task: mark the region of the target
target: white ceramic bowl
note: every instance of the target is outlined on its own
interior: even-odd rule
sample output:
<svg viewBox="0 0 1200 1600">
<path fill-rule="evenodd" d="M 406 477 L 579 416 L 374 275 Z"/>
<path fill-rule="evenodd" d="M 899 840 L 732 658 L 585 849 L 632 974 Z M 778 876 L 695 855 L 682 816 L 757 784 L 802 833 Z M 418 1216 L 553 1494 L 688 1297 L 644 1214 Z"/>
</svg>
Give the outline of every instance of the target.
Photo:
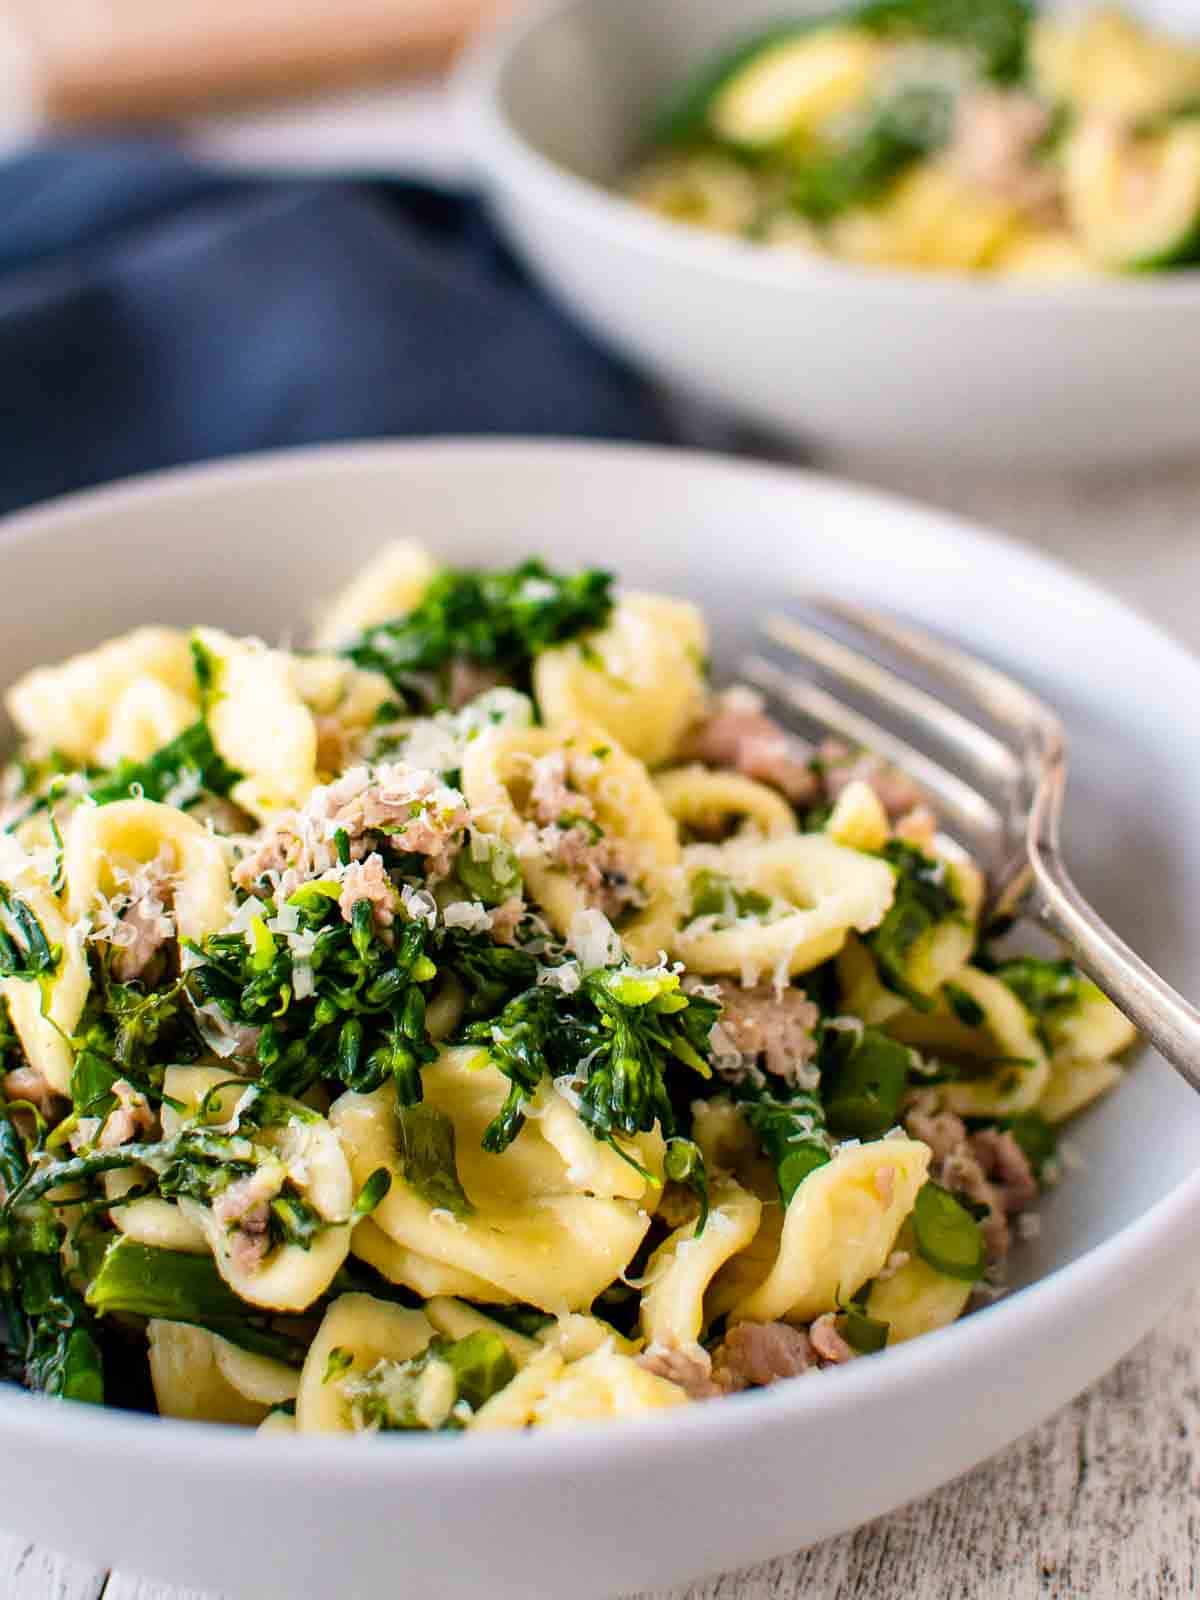
<svg viewBox="0 0 1200 1600">
<path fill-rule="evenodd" d="M 823 0 L 551 0 L 494 33 L 465 63 L 460 86 L 468 148 L 504 228 L 544 281 L 594 332 L 653 374 L 781 434 L 875 459 L 1088 465 L 1181 454 L 1200 444 L 1200 272 L 1040 284 L 861 268 L 720 237 L 659 218 L 605 190 L 629 167 L 661 93 L 724 40 L 782 14 L 829 10 Z M 1188 25 L 1187 7 L 1158 5 L 1158 14 Z"/>
<path fill-rule="evenodd" d="M 1018 1291 L 950 1329 L 837 1371 L 639 1423 L 535 1437 L 276 1440 L 0 1393 L 0 1519 L 21 1535 L 184 1585 L 249 1597 L 391 1594 L 419 1597 L 594 1597 L 673 1583 L 817 1541 L 926 1492 L 996 1451 L 1093 1380 L 1155 1322 L 1186 1279 L 1200 1217 L 1200 1104 L 1159 1060 L 1147 1059 L 1072 1135 L 1087 1164 L 1044 1201 L 1041 1238 L 1017 1251 Z M 1187 992 L 1200 993 L 1200 769 L 1179 722 L 1200 700 L 1200 666 L 1153 628 L 1060 567 L 949 519 L 817 477 L 686 454 L 574 445 L 422 443 L 319 450 L 201 468 L 68 499 L 0 527 L 0 682 L 143 620 L 212 621 L 243 631 L 292 632 L 377 544 L 401 532 L 424 539 L 448 562 L 509 562 L 531 550 L 566 565 L 602 560 L 632 582 L 686 592 L 706 605 L 726 672 L 745 644 L 756 611 L 806 583 L 873 598 L 963 639 L 1025 677 L 1063 711 L 1076 743 L 1067 842 L 1080 882 L 1123 933 Z"/>
</svg>

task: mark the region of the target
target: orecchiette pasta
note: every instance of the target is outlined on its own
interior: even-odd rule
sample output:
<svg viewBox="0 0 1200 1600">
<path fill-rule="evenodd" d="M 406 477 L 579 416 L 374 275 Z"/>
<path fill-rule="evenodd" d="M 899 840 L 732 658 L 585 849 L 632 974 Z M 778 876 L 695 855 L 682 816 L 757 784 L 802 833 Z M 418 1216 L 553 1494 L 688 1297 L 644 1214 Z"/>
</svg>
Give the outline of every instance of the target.
<svg viewBox="0 0 1200 1600">
<path fill-rule="evenodd" d="M 419 604 L 437 570 L 436 564 L 427 550 L 416 542 L 404 540 L 385 545 L 368 563 L 351 584 L 339 593 L 317 626 L 314 642 L 318 649 L 334 650 L 367 628 L 407 613 Z"/>
<path fill-rule="evenodd" d="M 298 1383 L 295 1413 L 297 1432 L 353 1432 L 351 1410 L 346 1391 L 346 1382 L 365 1375 L 381 1361 L 404 1361 L 420 1353 L 436 1332 L 422 1311 L 411 1310 L 359 1292 L 342 1294 L 329 1306 L 308 1352 Z"/>
<path fill-rule="evenodd" d="M 364 1218 L 353 1228 L 351 1252 L 372 1267 L 389 1282 L 408 1288 L 425 1298 L 436 1296 L 462 1296 L 492 1304 L 509 1303 L 514 1297 L 499 1287 L 473 1274 L 405 1247 L 389 1236 L 369 1218 Z"/>
<path fill-rule="evenodd" d="M 263 1419 L 271 1403 L 248 1397 L 233 1383 L 219 1364 L 216 1347 L 222 1342 L 206 1330 L 181 1323 L 152 1319 L 148 1325 L 149 1363 L 158 1414 L 179 1419 L 254 1425 Z"/>
<path fill-rule="evenodd" d="M 1010 989 L 996 978 L 973 967 L 964 967 L 954 978 L 955 991 L 977 1009 L 979 1020 L 964 1021 L 943 990 L 931 1012 L 906 1011 L 888 1021 L 888 1032 L 926 1054 L 961 1068 L 965 1075 L 941 1085 L 938 1092 L 946 1108 L 964 1116 L 1004 1116 L 1036 1107 L 1049 1081 L 1049 1061 L 1033 1027 L 1032 1020 Z"/>
<path fill-rule="evenodd" d="M 279 1311 L 303 1311 L 327 1289 L 348 1254 L 354 1193 L 350 1168 L 334 1130 L 325 1119 L 298 1106 L 279 1120 L 254 1129 L 253 1140 L 261 1159 L 254 1172 L 233 1181 L 245 1185 L 246 1209 L 220 1205 L 234 1188 L 234 1183 L 212 1203 L 181 1195 L 177 1205 L 185 1220 L 201 1230 L 223 1279 L 248 1304 Z M 240 1247 L 238 1222 L 254 1207 L 268 1205 L 286 1184 L 293 1186 L 314 1213 L 318 1232 L 308 1243 L 268 1241 L 265 1253 Z M 208 1121 L 219 1122 L 236 1115 L 239 1090 L 236 1084 L 211 1097 L 211 1092 L 229 1084 L 229 1074 L 216 1067 L 168 1068 L 164 1084 L 165 1095 L 195 1115 L 208 1095 Z M 178 1131 L 178 1112 L 164 1106 L 163 1119 L 166 1132 Z"/>
<path fill-rule="evenodd" d="M 705 701 L 704 662 L 707 651 L 707 633 L 701 612 L 686 602 L 651 594 L 627 594 L 618 601 L 606 627 L 578 642 L 546 651 L 538 659 L 534 671 L 534 691 L 547 724 L 592 724 L 616 739 L 633 756 L 653 767 L 673 759 L 689 727 L 702 715 Z"/>
<path fill-rule="evenodd" d="M 653 962 L 670 941 L 675 907 L 671 871 L 680 859 L 676 826 L 643 766 L 603 732 L 571 724 L 555 728 L 508 728 L 485 734 L 468 746 L 462 769 L 463 792 L 481 828 L 499 834 L 516 852 L 530 894 L 544 909 L 548 922 L 566 936 L 578 914 L 595 901 L 610 905 L 612 895 L 630 909 L 620 924 L 621 939 L 634 960 Z"/>
<path fill-rule="evenodd" d="M 102 806 L 82 805 L 75 810 L 64 833 L 64 868 L 67 880 L 69 913 L 73 919 L 90 917 L 123 892 L 135 901 L 144 888 L 153 891 L 171 907 L 174 930 L 180 938 L 198 941 L 224 926 L 233 914 L 234 904 L 229 870 L 220 841 L 195 819 L 174 807 L 142 799 L 129 799 Z"/>
<path fill-rule="evenodd" d="M 704 1232 L 698 1235 L 696 1220 L 675 1229 L 651 1256 L 645 1271 L 646 1288 L 641 1301 L 641 1328 L 648 1343 L 683 1347 L 698 1342 L 704 1326 L 704 1296 L 719 1268 L 749 1244 L 758 1229 L 762 1210 L 761 1200 L 730 1179 L 715 1186 Z"/>
<path fill-rule="evenodd" d="M 296 684 L 294 658 L 255 639 L 237 639 L 213 629 L 200 629 L 196 635 L 215 663 L 216 675 L 209 724 L 214 744 L 225 762 L 244 777 L 231 790 L 235 802 L 262 820 L 278 811 L 303 805 L 317 782 L 318 731 L 312 711 L 305 703 Z"/>
<path fill-rule="evenodd" d="M 362 1184 L 381 1165 L 393 1173 L 393 1185 L 373 1215 L 378 1228 L 405 1248 L 497 1285 L 507 1294 L 548 1311 L 584 1309 L 627 1268 L 648 1228 L 651 1216 L 644 1203 L 648 1182 L 628 1167 L 637 1195 L 625 1199 L 587 1192 L 534 1118 L 505 1152 L 494 1156 L 480 1148 L 481 1133 L 502 1107 L 508 1083 L 478 1049 L 447 1049 L 424 1074 L 425 1102 L 446 1115 L 455 1127 L 459 1178 L 472 1209 L 459 1215 L 425 1198 L 404 1178 L 398 1158 L 402 1138 L 393 1096 L 385 1089 L 370 1095 L 345 1094 L 333 1107 L 330 1116 L 347 1152 L 356 1183 Z M 661 1142 L 647 1134 L 634 1142 L 637 1160 L 646 1170 L 662 1172 Z"/>
<path fill-rule="evenodd" d="M 34 978 L 0 977 L 0 1002 L 6 1002 L 11 1022 L 28 1064 L 54 1092 L 69 1095 L 75 1054 L 70 1042 L 83 1013 L 91 982 L 82 936 L 78 927 L 64 913 L 59 899 L 27 872 L 19 858 L 17 868 L 7 867 L 0 875 L 0 884 L 8 883 L 37 920 L 49 945 L 59 953 L 53 971 Z M 12 937 L 11 911 L 0 905 L 0 930 Z"/>
<path fill-rule="evenodd" d="M 143 1187 L 146 1175 L 134 1169 L 122 1169 L 104 1174 L 105 1193 L 110 1202 L 109 1217 L 118 1231 L 137 1242 L 153 1248 L 196 1254 L 208 1254 L 208 1245 L 205 1233 L 198 1223 L 186 1217 L 177 1204 L 154 1195 L 142 1195 L 130 1201 L 122 1200 L 125 1195 Z"/>
<path fill-rule="evenodd" d="M 898 1255 L 904 1257 L 893 1269 L 881 1274 L 872 1284 L 866 1302 L 867 1315 L 888 1325 L 888 1344 L 897 1344 L 943 1327 L 956 1320 L 965 1310 L 973 1289 L 972 1283 L 939 1272 L 917 1254 L 911 1231 L 906 1225 L 896 1242 Z"/>
<path fill-rule="evenodd" d="M 826 833 L 838 843 L 857 850 L 880 851 L 888 839 L 890 829 L 887 813 L 874 789 L 863 780 L 854 780 L 846 786 L 835 803 L 825 827 Z"/>
<path fill-rule="evenodd" d="M 836 954 L 852 930 L 865 931 L 877 925 L 889 908 L 894 890 L 892 874 L 884 861 L 850 850 L 817 833 L 764 841 L 736 840 L 717 846 L 694 846 L 685 851 L 684 866 L 689 880 L 706 871 L 729 881 L 735 891 L 750 891 L 770 902 L 767 910 L 731 916 L 704 915 L 691 919 L 675 935 L 674 952 L 695 972 L 745 974 L 751 983 L 761 976 L 804 973 Z"/>
<path fill-rule="evenodd" d="M 531 1431 L 652 1413 L 875 1352 L 955 1320 L 1037 1227 L 1028 1210 L 1056 1171 L 1054 1127 L 1117 1082 L 1133 1029 L 1070 961 L 1037 958 L 980 927 L 985 881 L 905 774 L 867 751 L 810 750 L 745 688 L 709 695 L 704 620 L 684 601 L 615 592 L 609 572 L 557 573 L 535 558 L 500 573 L 441 568 L 418 545 L 394 544 L 328 610 L 315 652 L 295 653 L 216 630 L 145 629 L 22 680 L 9 697 L 24 742 L 0 781 L 0 1296 L 19 1311 L 22 1382 L 56 1395 L 99 1400 L 116 1367 L 139 1362 L 163 1415 L 237 1423 L 270 1434 Z M 937 206 L 904 199 L 924 241 Z"/>
<path fill-rule="evenodd" d="M 186 633 L 168 628 L 144 627 L 114 639 L 93 650 L 55 666 L 35 669 L 11 687 L 4 701 L 14 724 L 37 751 L 55 751 L 82 763 L 100 760 L 126 693 L 136 684 L 149 680 L 194 705 L 195 695 L 193 665 Z"/>
<path fill-rule="evenodd" d="M 294 1436 L 297 1432 L 294 1412 L 284 1408 L 276 1408 L 271 1410 L 255 1430 L 258 1435 L 273 1436 Z"/>
<path fill-rule="evenodd" d="M 626 1418 L 687 1403 L 683 1389 L 639 1366 L 635 1360 L 606 1345 L 578 1361 L 567 1364 L 533 1407 L 533 1425 L 544 1428 L 556 1428 L 611 1418 Z"/>
<path fill-rule="evenodd" d="M 574 1362 L 609 1344 L 620 1353 L 632 1356 L 640 1354 L 643 1341 L 624 1338 L 608 1323 L 596 1316 L 578 1313 L 570 1313 L 556 1318 L 554 1322 L 540 1330 L 537 1337 L 540 1344 L 558 1351 L 567 1362 Z"/>
<path fill-rule="evenodd" d="M 733 1318 L 755 1321 L 786 1319 L 803 1323 L 846 1302 L 883 1267 L 928 1172 L 931 1151 L 921 1142 L 900 1137 L 842 1148 L 826 1165 L 818 1168 L 799 1186 L 785 1214 L 776 1260 L 765 1280 L 732 1308 Z"/>
<path fill-rule="evenodd" d="M 659 772 L 654 780 L 667 809 L 681 827 L 703 837 L 718 837 L 733 831 L 752 830 L 767 838 L 790 836 L 799 831 L 796 817 L 787 801 L 776 791 L 739 773 L 712 769 L 698 763 Z"/>
<path fill-rule="evenodd" d="M 1051 1061 L 1047 1084 L 1037 1104 L 1037 1111 L 1049 1123 L 1058 1124 L 1077 1114 L 1120 1082 L 1123 1069 L 1114 1061 L 1057 1055 Z"/>
<path fill-rule="evenodd" d="M 467 1424 L 469 1429 L 484 1432 L 520 1430 L 533 1424 L 539 1408 L 566 1368 L 564 1357 L 556 1348 L 546 1348 L 519 1369 L 512 1381 L 486 1402 Z"/>
<path fill-rule="evenodd" d="M 145 676 L 133 680 L 120 694 L 113 704 L 105 733 L 94 751 L 95 761 L 102 766 L 115 766 L 122 761 L 144 761 L 186 729 L 197 717 L 197 709 L 194 696 L 180 692 L 157 678 Z"/>
<path fill-rule="evenodd" d="M 1044 1027 L 1052 1053 L 1092 1060 L 1100 1060 L 1124 1053 L 1136 1040 L 1136 1031 L 1132 1024 L 1097 987 L 1089 983 L 1080 983 L 1078 994 L 1073 1003 L 1060 1009 L 1052 1007 L 1045 1016 Z"/>
</svg>

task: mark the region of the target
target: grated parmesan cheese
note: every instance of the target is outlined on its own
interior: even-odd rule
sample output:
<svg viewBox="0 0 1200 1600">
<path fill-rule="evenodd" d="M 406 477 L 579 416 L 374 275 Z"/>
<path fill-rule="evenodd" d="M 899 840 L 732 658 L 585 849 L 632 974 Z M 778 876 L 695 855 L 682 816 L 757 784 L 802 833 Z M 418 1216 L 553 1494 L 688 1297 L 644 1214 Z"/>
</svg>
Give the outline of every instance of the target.
<svg viewBox="0 0 1200 1600">
<path fill-rule="evenodd" d="M 577 912 L 571 922 L 566 942 L 567 949 L 576 956 L 583 971 L 588 972 L 612 966 L 622 959 L 623 947 L 619 936 L 607 917 L 596 908 L 586 908 Z"/>
</svg>

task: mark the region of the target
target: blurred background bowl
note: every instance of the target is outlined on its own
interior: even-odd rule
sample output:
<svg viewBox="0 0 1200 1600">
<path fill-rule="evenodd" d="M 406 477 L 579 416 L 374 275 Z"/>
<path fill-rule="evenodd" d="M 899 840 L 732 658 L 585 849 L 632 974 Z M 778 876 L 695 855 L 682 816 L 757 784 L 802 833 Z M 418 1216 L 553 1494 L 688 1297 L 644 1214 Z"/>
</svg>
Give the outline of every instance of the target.
<svg viewBox="0 0 1200 1600">
<path fill-rule="evenodd" d="M 1200 270 L 1153 276 L 1015 282 L 859 267 L 723 237 L 661 219 L 612 192 L 640 152 L 654 111 L 665 91 L 725 41 L 767 20 L 829 9 L 821 0 L 575 0 L 554 0 L 486 35 L 459 69 L 467 147 L 505 230 L 542 279 L 597 335 L 658 377 L 780 437 L 884 462 L 954 461 L 1070 468 L 1180 457 L 1200 445 Z M 1187 27 L 1187 9 L 1159 4 L 1153 20 Z"/>
</svg>

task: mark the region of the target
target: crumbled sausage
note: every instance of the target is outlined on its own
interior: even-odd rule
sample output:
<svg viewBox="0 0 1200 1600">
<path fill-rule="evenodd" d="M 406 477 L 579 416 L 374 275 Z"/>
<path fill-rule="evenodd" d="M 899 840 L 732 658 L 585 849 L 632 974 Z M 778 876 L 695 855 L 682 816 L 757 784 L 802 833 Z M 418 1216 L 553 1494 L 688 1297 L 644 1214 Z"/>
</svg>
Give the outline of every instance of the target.
<svg viewBox="0 0 1200 1600">
<path fill-rule="evenodd" d="M 959 98 L 954 136 L 948 154 L 950 165 L 965 182 L 1046 222 L 1057 220 L 1061 207 L 1061 180 L 1055 164 L 1037 158 L 1037 148 L 1050 126 L 1050 113 L 1043 103 L 1024 92 L 978 89 Z"/>
<path fill-rule="evenodd" d="M 912 812 L 923 803 L 923 795 L 911 779 L 901 770 L 872 752 L 854 750 L 839 739 L 828 739 L 822 743 L 817 753 L 821 768 L 826 797 L 829 802 L 835 802 L 845 788 L 855 781 L 863 781 L 872 788 L 889 816 L 893 820 Z"/>
<path fill-rule="evenodd" d="M 745 688 L 734 688 L 717 697 L 707 717 L 689 735 L 682 758 L 696 760 L 713 767 L 734 769 L 745 776 L 780 790 L 795 806 L 808 806 L 818 797 L 819 783 L 811 768 L 812 750 L 806 743 L 788 732 L 763 710 L 760 697 Z"/>
<path fill-rule="evenodd" d="M 369 901 L 375 922 L 379 927 L 390 927 L 394 921 L 397 898 L 396 891 L 389 878 L 382 858 L 376 851 L 361 861 L 352 861 L 345 870 L 342 880 L 339 905 L 343 918 L 348 922 L 352 920 L 354 905 L 361 900 Z"/>
<path fill-rule="evenodd" d="M 713 1381 L 711 1356 L 698 1344 L 686 1347 L 654 1342 L 637 1358 L 638 1364 L 646 1370 L 677 1385 L 694 1401 L 717 1396 L 725 1392 L 721 1385 Z"/>
<path fill-rule="evenodd" d="M 838 1330 L 835 1315 L 831 1313 L 825 1313 L 814 1321 L 809 1330 L 810 1342 L 818 1357 L 824 1362 L 832 1364 L 842 1364 L 853 1358 L 854 1352 Z"/>
<path fill-rule="evenodd" d="M 713 1381 L 722 1391 L 730 1392 L 753 1386 L 765 1386 L 781 1379 L 802 1375 L 814 1366 L 815 1356 L 809 1337 L 804 1331 L 781 1322 L 762 1323 L 738 1322 L 730 1329 L 717 1351 L 712 1370 Z"/>
<path fill-rule="evenodd" d="M 960 1117 L 937 1108 L 936 1090 L 919 1094 L 905 1116 L 905 1127 L 912 1137 L 926 1143 L 934 1154 L 930 1173 L 937 1182 L 988 1210 L 980 1225 L 989 1261 L 998 1262 L 1006 1258 L 1010 1245 L 1009 1218 L 1031 1205 L 1038 1195 L 1038 1184 L 1027 1159 L 1011 1132 L 988 1128 L 971 1135 Z"/>
<path fill-rule="evenodd" d="M 304 809 L 279 815 L 262 831 L 234 870 L 234 882 L 248 891 L 265 879 L 272 882 L 283 900 L 302 884 L 338 867 L 336 834 L 344 833 L 351 863 L 360 862 L 379 847 L 400 854 L 414 854 L 426 857 L 426 878 L 433 883 L 449 874 L 470 818 L 461 793 L 445 785 L 435 772 L 394 763 L 371 769 L 363 766 L 351 770 L 331 784 L 315 789 Z"/>
<path fill-rule="evenodd" d="M 772 984 L 743 988 L 727 978 L 718 981 L 722 1013 L 714 1032 L 714 1064 L 721 1075 L 736 1082 L 744 1077 L 748 1068 L 758 1067 L 794 1086 L 802 1084 L 817 1048 L 816 1029 L 821 1014 L 802 989 L 788 987 L 777 993 Z"/>
</svg>

